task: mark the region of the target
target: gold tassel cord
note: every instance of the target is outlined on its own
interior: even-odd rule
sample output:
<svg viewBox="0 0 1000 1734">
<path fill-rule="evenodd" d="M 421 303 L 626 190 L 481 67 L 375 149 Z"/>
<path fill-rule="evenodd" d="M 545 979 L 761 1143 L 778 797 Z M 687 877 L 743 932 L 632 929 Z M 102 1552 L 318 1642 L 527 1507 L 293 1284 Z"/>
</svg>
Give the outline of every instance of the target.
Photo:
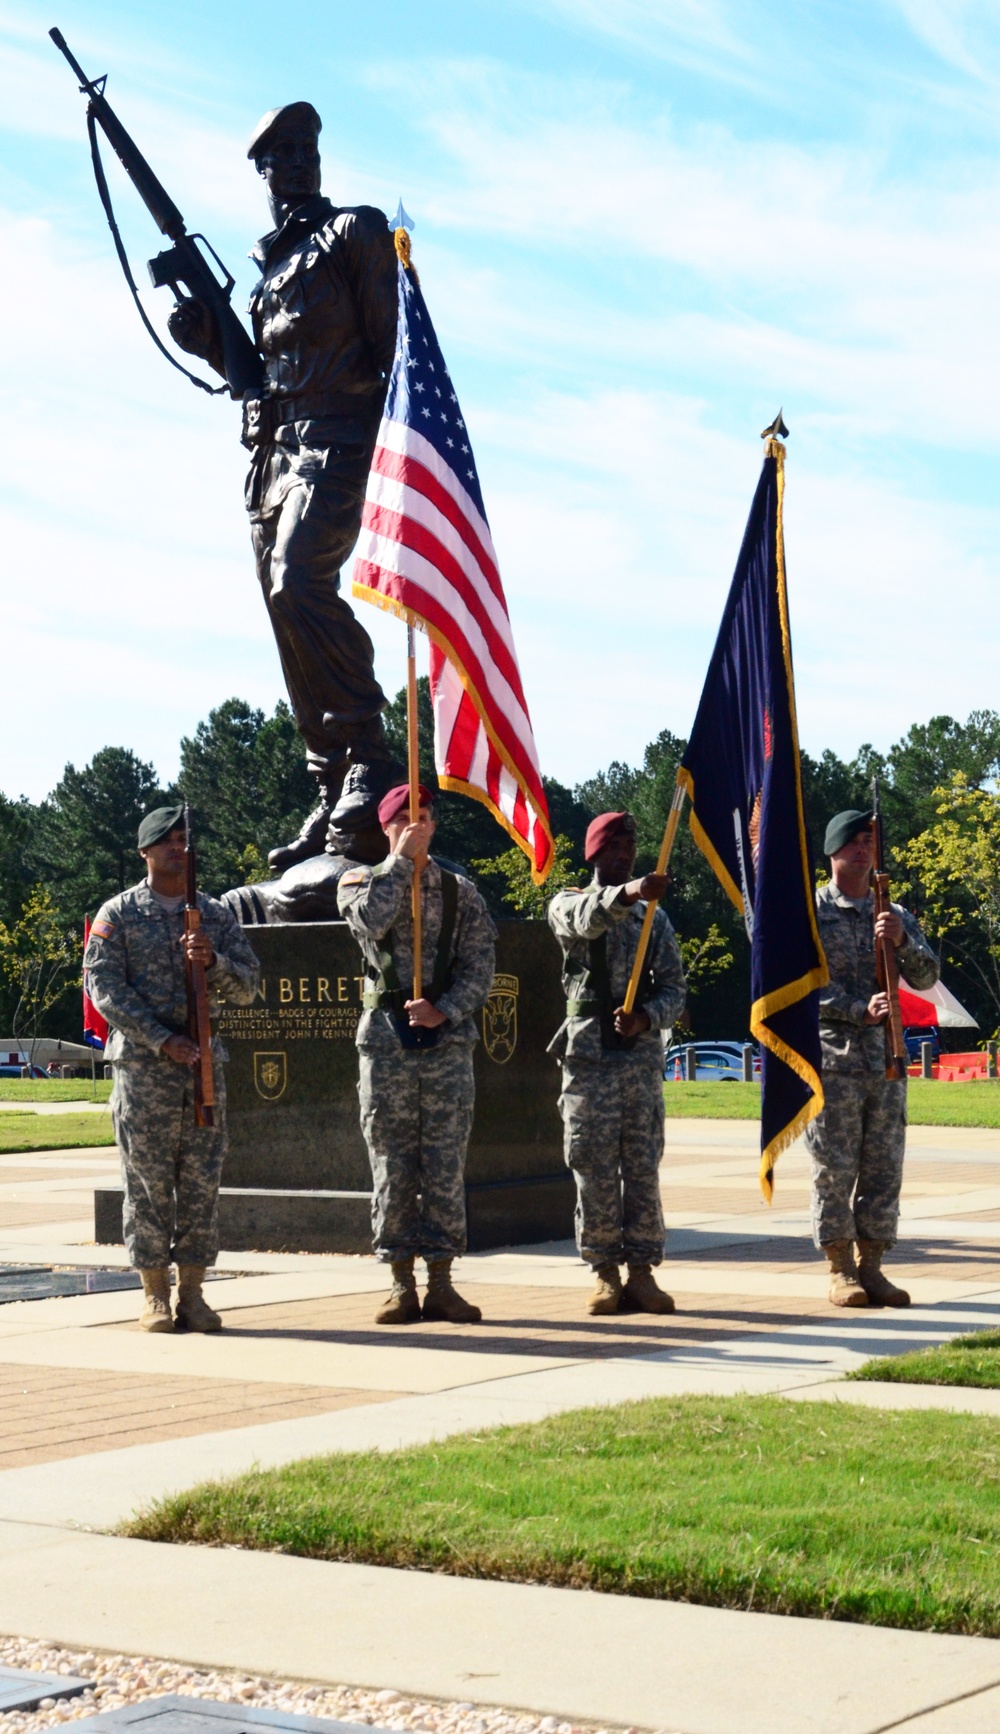
<svg viewBox="0 0 1000 1734">
<path fill-rule="evenodd" d="M 404 269 L 411 273 L 415 283 L 419 286 L 419 278 L 415 266 L 412 265 L 411 256 L 412 251 L 410 235 L 404 227 L 400 226 L 394 230 L 394 243 L 397 256 Z"/>
</svg>

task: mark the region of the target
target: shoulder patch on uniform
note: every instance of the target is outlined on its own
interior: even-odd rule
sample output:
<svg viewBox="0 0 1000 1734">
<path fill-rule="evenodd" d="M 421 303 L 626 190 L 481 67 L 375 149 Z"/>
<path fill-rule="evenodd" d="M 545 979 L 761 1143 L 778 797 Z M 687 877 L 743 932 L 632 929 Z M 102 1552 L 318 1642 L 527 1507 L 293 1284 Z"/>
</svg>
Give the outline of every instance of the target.
<svg viewBox="0 0 1000 1734">
<path fill-rule="evenodd" d="M 339 884 L 343 886 L 362 883 L 366 875 L 366 870 L 362 868 L 358 868 L 349 871 L 340 876 Z"/>
<path fill-rule="evenodd" d="M 110 938 L 113 934 L 114 928 L 112 923 L 103 919 L 101 920 L 95 920 L 90 929 L 90 936 L 102 939 Z"/>
</svg>

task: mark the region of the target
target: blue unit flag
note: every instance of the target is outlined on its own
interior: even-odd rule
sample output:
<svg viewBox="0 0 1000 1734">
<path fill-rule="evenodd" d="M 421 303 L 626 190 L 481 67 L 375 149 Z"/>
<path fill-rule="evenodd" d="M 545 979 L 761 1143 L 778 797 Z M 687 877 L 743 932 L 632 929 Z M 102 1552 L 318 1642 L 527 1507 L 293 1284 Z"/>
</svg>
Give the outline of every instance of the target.
<svg viewBox="0 0 1000 1734">
<path fill-rule="evenodd" d="M 775 1160 L 823 1107 L 817 992 L 829 979 L 816 921 L 812 858 L 804 819 L 782 528 L 784 445 L 772 436 L 768 444 L 728 600 L 690 739 L 677 776 L 690 797 L 692 834 L 744 920 L 751 945 L 751 1031 L 762 1047 L 761 1188 L 770 1202 Z"/>
</svg>

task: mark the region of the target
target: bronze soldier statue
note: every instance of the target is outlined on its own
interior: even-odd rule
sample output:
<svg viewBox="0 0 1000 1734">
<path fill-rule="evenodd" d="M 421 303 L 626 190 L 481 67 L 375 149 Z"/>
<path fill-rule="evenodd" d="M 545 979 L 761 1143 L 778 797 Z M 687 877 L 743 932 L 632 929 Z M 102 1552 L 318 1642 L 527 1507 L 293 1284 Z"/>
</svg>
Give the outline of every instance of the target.
<svg viewBox="0 0 1000 1734">
<path fill-rule="evenodd" d="M 385 215 L 373 207 L 337 208 L 320 192 L 319 115 L 307 101 L 269 111 L 255 128 L 247 153 L 265 182 L 274 226 L 252 252 L 262 274 L 249 303 L 255 342 L 263 358 L 264 392 L 245 396 L 243 441 L 253 453 L 245 491 L 258 572 L 289 695 L 320 795 L 297 840 L 271 852 L 270 863 L 278 872 L 323 853 L 349 852 L 352 836 L 377 824 L 378 801 L 398 776 L 387 748 L 381 714 L 386 699 L 374 674 L 372 641 L 339 591 L 341 569 L 359 533 L 368 472 L 394 352 L 397 316 L 397 266 L 392 234 Z M 177 344 L 225 375 L 217 318 L 205 301 L 193 296 L 175 305 L 168 324 Z"/>
</svg>

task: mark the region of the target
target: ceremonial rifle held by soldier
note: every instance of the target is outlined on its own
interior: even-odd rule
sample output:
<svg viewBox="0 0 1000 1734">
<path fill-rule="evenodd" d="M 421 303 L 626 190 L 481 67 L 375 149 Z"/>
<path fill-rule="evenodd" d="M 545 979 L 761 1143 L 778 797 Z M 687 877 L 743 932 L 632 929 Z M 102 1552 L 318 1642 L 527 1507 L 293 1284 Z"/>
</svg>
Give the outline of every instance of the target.
<svg viewBox="0 0 1000 1734">
<path fill-rule="evenodd" d="M 194 1070 L 195 1094 L 194 1118 L 197 1126 L 210 1127 L 214 1126 L 214 1079 L 210 1009 L 204 964 L 185 954 L 188 1007 L 188 1037 L 199 1048 Z M 201 916 L 198 904 L 196 857 L 192 836 L 189 805 L 185 803 L 184 811 L 185 833 L 186 894 L 184 913 L 184 934 L 197 933 L 201 927 Z"/>
<path fill-rule="evenodd" d="M 909 1057 L 903 1033 L 899 999 L 899 973 L 894 946 L 888 938 L 878 933 L 878 916 L 892 911 L 889 887 L 889 877 L 885 868 L 883 831 L 878 777 L 872 777 L 872 792 L 874 852 L 873 882 L 877 987 L 887 996 L 889 1009 L 884 1025 L 886 1063 L 885 1074 L 888 1079 L 905 1080 Z"/>
<path fill-rule="evenodd" d="M 88 96 L 87 121 L 95 179 L 123 271 L 145 327 L 164 356 L 200 388 L 212 394 L 226 390 L 236 399 L 262 392 L 263 360 L 229 302 L 235 281 L 204 236 L 187 232 L 183 217 L 107 101 L 104 92 L 107 74 L 89 81 L 57 27 L 48 34 L 80 80 L 80 90 Z M 214 315 L 220 346 L 218 365 L 227 386 L 214 387 L 187 370 L 167 349 L 152 326 L 141 303 L 114 214 L 95 131 L 99 124 L 118 158 L 161 232 L 174 244 L 147 263 L 153 287 L 171 286 L 177 301 L 183 303 L 188 296 L 206 304 Z M 220 283 L 197 242 L 201 241 L 226 279 Z"/>
</svg>

